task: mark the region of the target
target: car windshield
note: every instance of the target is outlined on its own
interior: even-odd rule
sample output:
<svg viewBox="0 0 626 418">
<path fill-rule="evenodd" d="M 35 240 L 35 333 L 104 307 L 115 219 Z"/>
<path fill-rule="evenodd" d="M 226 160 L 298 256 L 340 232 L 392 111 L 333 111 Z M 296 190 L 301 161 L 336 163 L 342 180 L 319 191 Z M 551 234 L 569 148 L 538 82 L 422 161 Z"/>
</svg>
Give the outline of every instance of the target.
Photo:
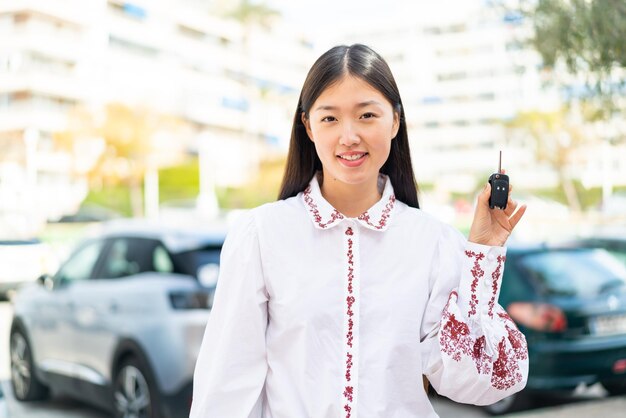
<svg viewBox="0 0 626 418">
<path fill-rule="evenodd" d="M 185 274 L 188 274 L 197 277 L 197 273 L 199 268 L 204 265 L 211 264 L 219 265 L 221 247 L 213 246 L 206 246 L 201 248 L 186 251 L 175 254 L 174 257 Z"/>
<path fill-rule="evenodd" d="M 626 269 L 612 256 L 605 251 L 597 249 L 598 250 L 570 251 L 552 251 L 527 255 L 521 258 L 520 263 L 522 267 L 542 289 L 547 295 L 592 297 L 626 285 Z"/>
</svg>

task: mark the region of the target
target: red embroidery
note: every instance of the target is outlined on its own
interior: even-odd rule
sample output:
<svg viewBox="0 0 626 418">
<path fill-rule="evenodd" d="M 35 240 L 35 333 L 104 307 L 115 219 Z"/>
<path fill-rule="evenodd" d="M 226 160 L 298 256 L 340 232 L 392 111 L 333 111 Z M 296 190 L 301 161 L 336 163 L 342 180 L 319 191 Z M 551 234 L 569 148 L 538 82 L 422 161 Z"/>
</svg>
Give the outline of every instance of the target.
<svg viewBox="0 0 626 418">
<path fill-rule="evenodd" d="M 493 372 L 491 378 L 491 383 L 494 388 L 501 390 L 507 390 L 517 383 L 522 381 L 522 376 L 520 372 L 519 367 L 514 351 L 511 349 L 507 350 L 506 345 L 505 338 L 502 338 L 498 345 L 498 358 L 493 364 Z"/>
<path fill-rule="evenodd" d="M 471 356 L 472 354 L 472 344 L 469 327 L 465 322 L 457 320 L 454 314 L 450 314 L 448 308 L 451 302 L 452 297 L 457 296 L 456 292 L 451 292 L 449 299 L 443 314 L 443 318 L 444 324 L 440 333 L 440 344 L 443 352 L 449 355 L 454 361 L 460 361 L 462 355 Z"/>
<path fill-rule="evenodd" d="M 514 321 L 512 319 L 508 314 L 508 313 L 504 311 L 502 312 L 498 312 L 498 316 L 506 321 L 508 321 L 515 325 Z"/>
<path fill-rule="evenodd" d="M 357 219 L 366 223 L 370 226 L 374 228 L 379 230 L 385 228 L 386 224 L 394 205 L 396 199 L 393 193 L 389 198 L 388 202 L 383 210 L 381 214 L 381 218 L 379 220 L 378 225 L 374 225 L 370 220 L 370 216 L 367 210 L 360 215 Z"/>
<path fill-rule="evenodd" d="M 466 256 L 469 258 L 475 258 L 473 267 L 471 271 L 473 278 L 471 286 L 470 309 L 468 313 L 468 318 L 477 313 L 478 298 L 476 294 L 479 281 L 484 275 L 484 272 L 481 268 L 479 263 L 485 256 L 482 252 L 476 253 L 472 251 L 465 251 Z"/>
<path fill-rule="evenodd" d="M 354 233 L 352 228 L 348 227 L 345 232 L 348 237 L 347 241 L 348 247 L 347 257 L 348 263 L 347 285 L 348 295 L 346 298 L 346 312 L 348 320 L 348 330 L 346 336 L 346 343 L 349 348 L 346 354 L 346 366 L 345 377 L 347 382 L 350 382 L 352 377 L 351 372 L 353 365 L 353 355 L 351 351 L 353 346 L 354 316 L 353 306 L 356 301 L 353 285 L 354 277 L 353 242 L 351 237 Z M 346 418 L 351 418 L 352 405 L 354 393 L 353 386 L 347 385 L 342 395 L 346 398 L 347 402 L 344 406 L 346 413 Z"/>
<path fill-rule="evenodd" d="M 508 326 L 505 326 L 508 333 L 508 339 L 513 350 L 515 354 L 515 358 L 518 360 L 527 360 L 528 356 L 527 345 L 525 337 L 517 328 L 512 328 Z"/>
<path fill-rule="evenodd" d="M 352 358 L 353 357 L 351 353 L 347 352 L 346 369 L 346 379 L 348 382 L 351 381 L 351 369 L 353 365 Z"/>
<path fill-rule="evenodd" d="M 353 387 L 351 386 L 346 386 L 343 395 L 344 393 L 344 397 L 346 397 L 351 403 L 353 400 Z"/>
<path fill-rule="evenodd" d="M 338 211 L 334 209 L 328 222 L 322 222 L 322 217 L 319 212 L 319 210 L 313 200 L 310 194 L 311 192 L 311 186 L 309 186 L 303 191 L 303 196 L 305 203 L 309 206 L 309 210 L 312 214 L 316 223 L 317 223 L 320 228 L 325 229 L 338 220 L 343 219 L 343 215 Z"/>
<path fill-rule="evenodd" d="M 487 374 L 491 373 L 491 357 L 487 355 L 485 348 L 486 346 L 486 341 L 485 336 L 482 336 L 475 340 L 473 348 L 472 356 L 474 360 L 478 373 L 487 375 Z"/>
<path fill-rule="evenodd" d="M 496 295 L 497 295 L 499 279 L 500 279 L 501 268 L 506 258 L 507 257 L 501 256 L 497 257 L 498 264 L 496 270 L 492 274 L 492 295 L 488 304 L 488 314 L 490 318 L 493 318 L 493 311 L 496 301 Z"/>
<path fill-rule="evenodd" d="M 450 313 L 450 305 L 458 299 L 458 292 L 452 291 L 443 312 L 442 327 L 440 331 L 440 345 L 442 351 L 456 361 L 460 361 L 462 356 L 469 356 L 473 361 L 479 374 L 491 375 L 491 385 L 498 390 L 506 390 L 522 381 L 523 377 L 520 371 L 519 361 L 528 359 L 527 345 L 524 335 L 516 328 L 515 324 L 507 313 L 502 311 L 497 313 L 498 317 L 502 320 L 508 335 L 500 340 L 497 349 L 497 359 L 492 362 L 492 358 L 486 353 L 486 339 L 484 335 L 474 340 L 470 336 L 470 330 L 468 324 L 461 319 L 457 319 L 454 314 Z M 466 256 L 475 260 L 471 271 L 473 279 L 471 287 L 470 309 L 467 316 L 475 315 L 478 305 L 477 290 L 480 280 L 485 274 L 479 263 L 485 256 L 482 252 L 465 251 Z M 506 258 L 502 256 L 497 256 L 498 266 L 492 274 L 492 296 L 488 304 L 489 308 L 489 317 L 493 319 L 493 311 L 496 306 L 496 298 L 502 266 Z"/>
</svg>

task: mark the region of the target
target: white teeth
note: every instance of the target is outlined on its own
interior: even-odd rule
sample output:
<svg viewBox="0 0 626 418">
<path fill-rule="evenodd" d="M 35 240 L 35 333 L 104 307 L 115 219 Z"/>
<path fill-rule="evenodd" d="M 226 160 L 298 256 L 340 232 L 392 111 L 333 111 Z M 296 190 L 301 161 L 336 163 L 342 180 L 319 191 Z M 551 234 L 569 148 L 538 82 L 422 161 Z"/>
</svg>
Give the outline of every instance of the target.
<svg viewBox="0 0 626 418">
<path fill-rule="evenodd" d="M 353 161 L 357 160 L 363 157 L 366 154 L 355 154 L 353 155 L 348 155 L 338 156 L 341 158 L 346 160 Z"/>
</svg>

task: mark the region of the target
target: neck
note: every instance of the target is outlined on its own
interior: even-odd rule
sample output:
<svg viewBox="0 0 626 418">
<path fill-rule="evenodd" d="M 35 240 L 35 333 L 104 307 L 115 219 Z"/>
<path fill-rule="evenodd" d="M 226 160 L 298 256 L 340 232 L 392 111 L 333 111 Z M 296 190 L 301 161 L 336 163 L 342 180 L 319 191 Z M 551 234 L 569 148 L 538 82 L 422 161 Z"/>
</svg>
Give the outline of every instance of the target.
<svg viewBox="0 0 626 418">
<path fill-rule="evenodd" d="M 345 216 L 353 218 L 357 217 L 370 208 L 381 199 L 381 195 L 378 190 L 378 177 L 372 180 L 358 185 L 347 184 L 335 179 L 331 176 L 325 176 L 321 185 L 321 192 L 323 197 L 336 209 Z"/>
</svg>

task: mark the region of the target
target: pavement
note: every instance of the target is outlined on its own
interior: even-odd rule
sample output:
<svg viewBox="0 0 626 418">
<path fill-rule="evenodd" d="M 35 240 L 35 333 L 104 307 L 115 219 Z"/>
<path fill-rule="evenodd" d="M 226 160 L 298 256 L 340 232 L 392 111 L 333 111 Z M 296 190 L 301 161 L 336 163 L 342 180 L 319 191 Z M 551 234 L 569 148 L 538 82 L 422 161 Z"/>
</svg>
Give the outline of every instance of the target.
<svg viewBox="0 0 626 418">
<path fill-rule="evenodd" d="M 605 398 L 596 400 L 557 406 L 553 406 L 536 410 L 528 411 L 507 415 L 507 417 L 526 418 L 618 418 L 622 418 L 626 417 L 626 396 L 613 398 Z"/>
</svg>

